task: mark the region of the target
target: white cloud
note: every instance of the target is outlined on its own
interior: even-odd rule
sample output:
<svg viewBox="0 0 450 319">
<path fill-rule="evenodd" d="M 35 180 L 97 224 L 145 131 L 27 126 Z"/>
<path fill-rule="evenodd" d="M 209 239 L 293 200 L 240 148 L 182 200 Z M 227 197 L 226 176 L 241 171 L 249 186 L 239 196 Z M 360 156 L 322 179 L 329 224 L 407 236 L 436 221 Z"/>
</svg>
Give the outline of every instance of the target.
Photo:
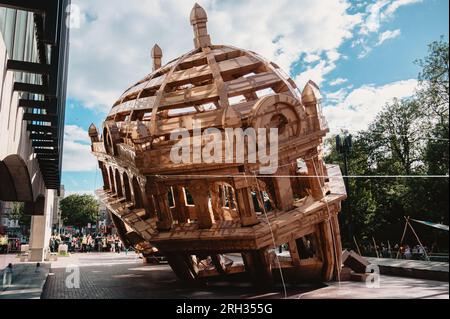
<svg viewBox="0 0 450 319">
<path fill-rule="evenodd" d="M 361 24 L 359 32 L 360 38 L 353 41 L 352 46 L 360 45 L 362 49 L 357 58 L 362 58 L 371 52 L 372 48 L 368 43 L 368 37 L 372 34 L 377 34 L 379 31 L 383 23 L 392 19 L 395 13 L 399 8 L 404 6 L 422 2 L 422 0 L 379 0 L 367 6 L 363 21 Z M 379 45 L 387 39 L 381 40 L 381 35 L 377 36 L 378 42 L 374 45 Z M 394 34 L 394 36 L 398 36 L 400 31 L 398 29 L 398 34 Z M 390 34 L 388 32 L 385 36 Z M 393 31 L 397 33 L 397 30 Z"/>
<path fill-rule="evenodd" d="M 381 0 L 367 6 L 365 19 L 360 30 L 360 34 L 367 35 L 370 33 L 378 32 L 381 26 L 382 22 L 391 19 L 395 13 L 400 7 L 408 5 L 422 2 L 422 0 Z"/>
<path fill-rule="evenodd" d="M 303 60 L 304 62 L 308 63 L 312 63 L 320 60 L 321 59 L 319 55 L 315 54 L 307 54 Z"/>
<path fill-rule="evenodd" d="M 87 143 L 89 144 L 90 142 L 89 136 L 87 131 L 76 125 L 65 125 L 64 135 L 65 137 L 65 141 L 75 141 Z"/>
<path fill-rule="evenodd" d="M 351 131 L 366 130 L 370 122 L 374 120 L 376 115 L 380 112 L 386 103 L 390 102 L 395 98 L 402 99 L 413 95 L 417 84 L 417 80 L 412 79 L 389 83 L 382 86 L 364 85 L 356 89 L 345 95 L 343 89 L 325 96 L 333 98 L 327 103 L 337 103 L 333 105 L 324 107 L 324 112 L 330 127 L 330 132 L 335 133 L 345 128 Z"/>
<path fill-rule="evenodd" d="M 336 65 L 335 63 L 325 60 L 321 60 L 319 63 L 312 67 L 307 68 L 304 72 L 301 72 L 297 77 L 296 75 L 295 80 L 299 88 L 303 88 L 309 80 L 314 81 L 319 87 L 324 80 L 326 75 L 335 69 Z"/>
<path fill-rule="evenodd" d="M 348 94 L 348 90 L 346 88 L 342 88 L 335 92 L 329 93 L 326 94 L 326 98 L 328 102 L 337 103 L 338 103 L 342 102 L 347 95 Z"/>
<path fill-rule="evenodd" d="M 397 30 L 388 30 L 380 34 L 378 39 L 377 46 L 380 45 L 387 40 L 395 38 L 399 36 L 400 36 L 401 32 L 400 29 L 395 29 Z"/>
<path fill-rule="evenodd" d="M 347 82 L 349 80 L 347 79 L 341 78 L 337 78 L 335 79 L 330 82 L 329 83 L 330 86 L 336 86 Z"/>
<path fill-rule="evenodd" d="M 91 153 L 90 141 L 88 136 L 88 132 L 75 125 L 66 125 L 65 127 L 63 153 L 63 160 L 62 169 L 65 171 L 94 171 L 98 168 L 95 158 Z"/>
<path fill-rule="evenodd" d="M 151 71 L 150 49 L 156 41 L 163 50 L 163 60 L 167 61 L 193 49 L 193 32 L 188 18 L 194 2 L 181 0 L 136 0 L 124 1 L 98 0 L 94 1 L 82 0 L 73 0 L 72 3 L 79 6 L 83 15 L 80 29 L 71 29 L 71 49 L 69 79 L 69 96 L 79 100 L 88 107 L 106 112 L 125 89 Z M 327 72 L 334 61 L 340 58 L 338 50 L 343 42 L 353 37 L 354 28 L 362 21 L 362 15 L 347 13 L 351 5 L 349 1 L 343 0 L 262 1 L 255 0 L 235 1 L 203 0 L 198 2 L 206 9 L 209 18 L 208 29 L 214 44 L 229 44 L 254 51 L 275 62 L 287 71 L 303 54 L 307 59 L 299 63 L 317 62 L 319 57 L 323 57 L 328 67 L 319 67 L 315 73 Z M 319 74 L 319 78 L 325 74 Z"/>
<path fill-rule="evenodd" d="M 396 0 L 391 3 L 390 3 L 386 9 L 385 14 L 389 16 L 395 13 L 395 12 L 399 7 L 411 4 L 419 3 L 423 1 L 421 0 Z"/>
<path fill-rule="evenodd" d="M 337 50 L 329 50 L 331 51 L 327 51 L 326 54 L 327 57 L 330 62 L 334 62 L 340 59 L 341 55 Z"/>
<path fill-rule="evenodd" d="M 365 20 L 360 30 L 360 34 L 364 35 L 368 35 L 370 33 L 377 32 L 379 29 L 381 24 L 381 20 L 387 16 L 383 14 L 383 10 L 389 5 L 390 1 L 388 0 L 380 0 L 382 1 L 377 1 L 366 8 L 367 15 Z"/>
</svg>

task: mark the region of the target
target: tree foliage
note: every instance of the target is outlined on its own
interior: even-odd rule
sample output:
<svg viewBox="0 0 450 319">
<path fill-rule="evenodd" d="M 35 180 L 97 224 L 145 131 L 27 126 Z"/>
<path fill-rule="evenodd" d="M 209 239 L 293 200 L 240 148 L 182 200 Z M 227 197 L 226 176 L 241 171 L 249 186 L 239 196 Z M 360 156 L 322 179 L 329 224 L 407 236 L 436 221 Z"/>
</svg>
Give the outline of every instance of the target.
<svg viewBox="0 0 450 319">
<path fill-rule="evenodd" d="M 349 174 L 368 176 L 364 178 L 353 178 L 349 180 L 350 192 L 347 204 L 343 206 L 342 222 L 343 234 L 347 246 L 351 245 L 352 239 L 350 233 L 358 238 L 369 240 L 373 236 L 379 240 L 389 240 L 393 243 L 400 239 L 404 222 L 403 216 L 448 224 L 449 214 L 448 178 L 449 166 L 449 125 L 448 121 L 449 107 L 449 65 L 448 44 L 442 39 L 429 45 L 429 56 L 415 62 L 423 68 L 419 75 L 419 84 L 416 95 L 408 99 L 396 100 L 386 105 L 367 129 L 353 136 L 353 149 L 349 156 Z M 418 227 L 422 237 L 429 245 L 437 240 L 436 236 L 444 235 L 443 243 L 448 246 L 448 236 Z M 334 147 L 334 136 L 327 141 L 330 152 L 326 158 L 328 162 L 338 163 L 343 167 L 342 159 Z"/>
<path fill-rule="evenodd" d="M 9 217 L 14 220 L 18 220 L 21 226 L 30 227 L 31 223 L 31 215 L 26 215 L 24 211 L 24 203 L 22 202 L 15 202 L 12 204 L 12 208 Z"/>
<path fill-rule="evenodd" d="M 82 195 L 74 194 L 66 197 L 60 201 L 61 217 L 65 225 L 69 226 L 75 226 L 79 228 L 86 227 L 88 223 L 94 223 L 97 221 L 99 212 L 99 205 L 96 199 L 91 195 L 84 194 Z"/>
</svg>

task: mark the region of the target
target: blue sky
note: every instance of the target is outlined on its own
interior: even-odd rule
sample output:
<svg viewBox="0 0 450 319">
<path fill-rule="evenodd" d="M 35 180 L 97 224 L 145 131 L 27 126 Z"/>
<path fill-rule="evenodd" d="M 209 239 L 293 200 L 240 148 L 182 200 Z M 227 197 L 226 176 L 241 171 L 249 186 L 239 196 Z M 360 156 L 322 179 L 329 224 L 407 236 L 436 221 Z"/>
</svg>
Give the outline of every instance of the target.
<svg viewBox="0 0 450 319">
<path fill-rule="evenodd" d="M 396 97 L 402 98 L 413 94 L 419 69 L 412 61 L 427 55 L 427 44 L 438 39 L 442 35 L 448 40 L 449 12 L 448 0 L 316 1 L 309 0 L 249 1 L 228 1 L 206 0 L 198 2 L 208 11 L 209 20 L 208 25 L 213 43 L 234 45 L 255 51 L 281 65 L 294 79 L 301 88 L 310 78 L 320 85 L 324 98 L 324 111 L 332 131 L 344 128 L 351 130 L 363 130 L 385 103 Z M 192 32 L 188 17 L 193 2 L 182 0 L 115 1 L 97 0 L 72 0 L 80 13 L 79 28 L 72 29 L 65 139 L 62 181 L 67 192 L 92 192 L 101 186 L 101 176 L 90 150 L 87 129 L 92 122 L 99 127 L 111 105 L 130 84 L 150 72 L 150 49 L 156 41 L 164 50 L 164 62 L 192 49 Z"/>
</svg>

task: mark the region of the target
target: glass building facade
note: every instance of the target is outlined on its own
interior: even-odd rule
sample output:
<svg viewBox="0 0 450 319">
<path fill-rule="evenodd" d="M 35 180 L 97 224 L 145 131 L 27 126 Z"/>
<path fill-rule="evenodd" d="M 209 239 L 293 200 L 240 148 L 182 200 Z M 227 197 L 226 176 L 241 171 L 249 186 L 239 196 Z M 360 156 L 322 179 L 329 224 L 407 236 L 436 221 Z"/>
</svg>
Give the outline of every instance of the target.
<svg viewBox="0 0 450 319">
<path fill-rule="evenodd" d="M 39 59 L 38 55 L 36 34 L 34 18 L 34 13 L 10 8 L 0 7 L 0 30 L 10 59 L 39 63 Z M 21 72 L 15 72 L 16 79 L 22 82 L 37 84 L 41 84 L 41 75 Z"/>
<path fill-rule="evenodd" d="M 23 117 L 27 124 L 27 129 L 30 133 L 30 138 L 47 188 L 59 190 L 61 178 L 61 170 L 67 77 L 69 41 L 69 30 L 66 22 L 70 0 L 0 0 L 0 32 L 7 54 L 3 63 L 8 71 L 14 72 L 14 91 L 19 94 L 19 106 L 25 110 Z"/>
</svg>

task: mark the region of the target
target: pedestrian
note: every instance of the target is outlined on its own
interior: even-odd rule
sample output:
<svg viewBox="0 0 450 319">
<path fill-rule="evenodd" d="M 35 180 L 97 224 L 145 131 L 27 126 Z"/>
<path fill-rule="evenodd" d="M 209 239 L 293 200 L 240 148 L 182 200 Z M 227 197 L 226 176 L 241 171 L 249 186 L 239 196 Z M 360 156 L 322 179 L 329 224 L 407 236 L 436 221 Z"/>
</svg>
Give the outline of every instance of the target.
<svg viewBox="0 0 450 319">
<path fill-rule="evenodd" d="M 51 252 L 55 252 L 55 239 L 53 234 L 50 238 L 50 250 Z"/>
<path fill-rule="evenodd" d="M 59 250 L 59 246 L 61 243 L 61 238 L 59 234 L 56 234 L 55 237 L 55 247 L 54 252 L 58 252 Z"/>
<path fill-rule="evenodd" d="M 404 255 L 405 259 L 411 259 L 411 250 L 408 244 L 407 246 L 406 244 L 405 249 Z"/>
<path fill-rule="evenodd" d="M 87 237 L 84 235 L 83 235 L 81 243 L 81 250 L 82 252 L 86 252 L 87 246 Z"/>
<path fill-rule="evenodd" d="M 120 240 L 116 240 L 116 252 L 120 254 L 121 250 L 121 246 L 122 244 Z"/>
<path fill-rule="evenodd" d="M 8 288 L 11 286 L 13 278 L 13 267 L 11 263 L 9 263 L 7 267 L 5 269 L 3 275 L 3 281 L 2 285 L 3 289 Z"/>
<path fill-rule="evenodd" d="M 425 253 L 422 247 L 420 245 L 418 248 L 419 259 L 422 260 L 426 259 L 425 258 Z"/>
<path fill-rule="evenodd" d="M 91 252 L 92 242 L 92 238 L 90 234 L 87 236 L 87 251 L 90 252 Z"/>
</svg>

